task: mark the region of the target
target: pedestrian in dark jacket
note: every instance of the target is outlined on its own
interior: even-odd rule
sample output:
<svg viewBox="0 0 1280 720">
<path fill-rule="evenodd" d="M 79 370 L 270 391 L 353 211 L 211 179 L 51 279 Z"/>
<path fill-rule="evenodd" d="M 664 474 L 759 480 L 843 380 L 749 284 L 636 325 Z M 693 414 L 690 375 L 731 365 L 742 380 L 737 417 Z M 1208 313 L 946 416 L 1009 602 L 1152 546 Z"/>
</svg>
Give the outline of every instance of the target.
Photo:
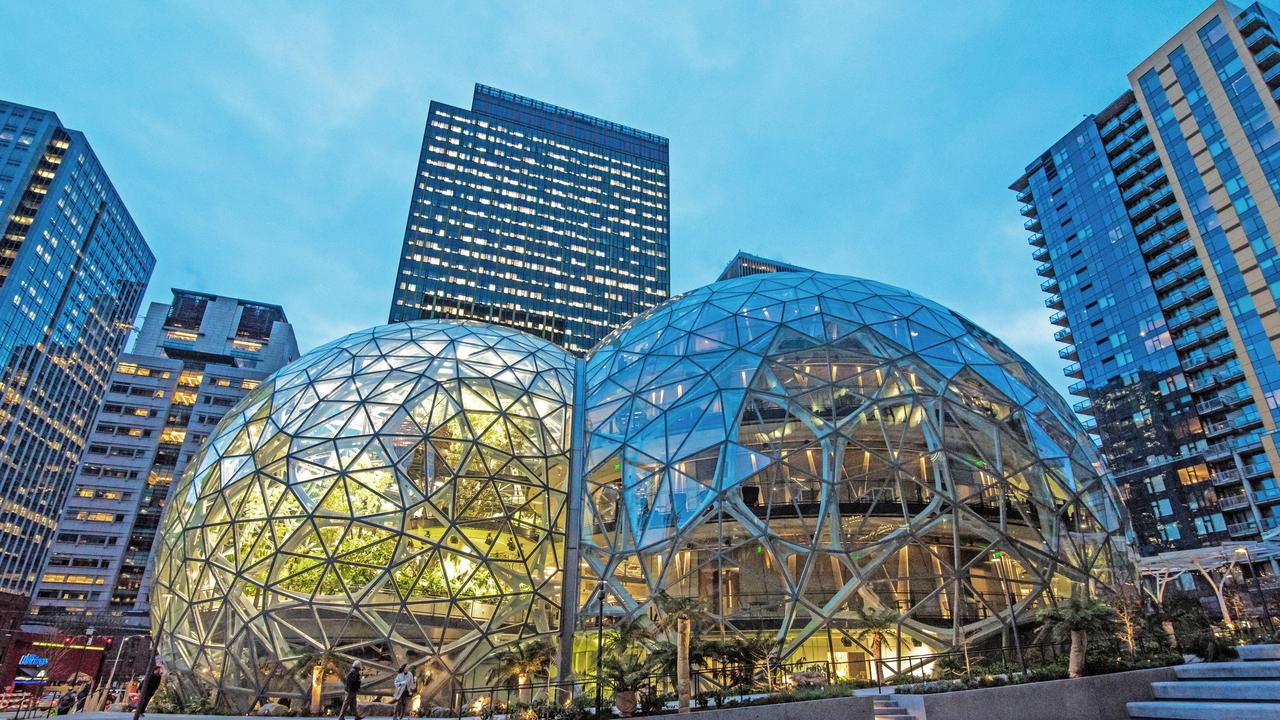
<svg viewBox="0 0 1280 720">
<path fill-rule="evenodd" d="M 350 707 L 352 715 L 356 720 L 362 720 L 358 710 L 357 697 L 362 685 L 361 671 L 362 665 L 359 660 L 354 660 L 344 679 L 344 686 L 346 693 L 343 705 L 338 714 L 338 720 L 345 720 L 348 706 Z"/>
<path fill-rule="evenodd" d="M 153 665 L 144 680 L 139 690 L 139 697 L 137 706 L 133 715 L 133 720 L 140 720 L 153 696 L 160 686 L 164 673 L 162 664 L 157 660 Z"/>
<path fill-rule="evenodd" d="M 76 694 L 75 712 L 79 712 L 83 711 L 90 692 L 90 685 L 84 684 Z"/>
</svg>

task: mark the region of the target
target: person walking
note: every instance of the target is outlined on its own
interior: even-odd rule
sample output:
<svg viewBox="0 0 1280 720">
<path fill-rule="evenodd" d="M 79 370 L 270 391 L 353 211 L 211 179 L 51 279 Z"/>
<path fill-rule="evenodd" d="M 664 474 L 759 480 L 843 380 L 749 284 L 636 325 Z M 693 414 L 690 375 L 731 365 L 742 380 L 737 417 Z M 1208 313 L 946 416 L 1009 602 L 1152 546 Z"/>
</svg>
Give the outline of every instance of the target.
<svg viewBox="0 0 1280 720">
<path fill-rule="evenodd" d="M 84 684 L 76 694 L 76 698 L 74 712 L 78 713 L 83 711 L 90 693 L 90 688 L 89 684 Z"/>
<path fill-rule="evenodd" d="M 416 682 L 412 672 L 408 671 L 407 664 L 402 664 L 394 678 L 394 692 L 393 696 L 394 708 L 394 720 L 402 720 L 411 697 L 416 688 Z"/>
<path fill-rule="evenodd" d="M 344 679 L 344 686 L 346 694 L 343 704 L 338 714 L 338 720 L 345 720 L 348 706 L 350 707 L 352 715 L 356 720 L 362 720 L 358 710 L 357 696 L 361 688 L 362 681 L 361 674 L 362 663 L 358 660 L 354 660 Z"/>
<path fill-rule="evenodd" d="M 133 720 L 139 720 L 145 714 L 147 706 L 158 689 L 164 676 L 164 669 L 160 660 L 156 659 L 143 681 L 139 691 L 137 706 L 133 715 Z"/>
</svg>

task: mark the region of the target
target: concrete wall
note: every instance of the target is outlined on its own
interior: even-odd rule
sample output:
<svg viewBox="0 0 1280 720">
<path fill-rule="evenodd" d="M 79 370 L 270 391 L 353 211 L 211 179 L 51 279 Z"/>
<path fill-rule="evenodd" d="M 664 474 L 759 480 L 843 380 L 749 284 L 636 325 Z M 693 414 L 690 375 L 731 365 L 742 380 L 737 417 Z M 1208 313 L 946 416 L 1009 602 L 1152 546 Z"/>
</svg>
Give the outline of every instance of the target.
<svg viewBox="0 0 1280 720">
<path fill-rule="evenodd" d="M 874 720 L 874 701 L 871 696 L 864 697 L 849 697 L 741 707 L 734 707 L 696 711 L 693 715 L 699 720 Z"/>
<path fill-rule="evenodd" d="M 1023 720 L 1033 717 L 1037 720 L 1122 720 L 1128 717 L 1126 702 L 1153 699 L 1151 682 L 1176 680 L 1173 667 L 1165 667 L 1081 678 L 1029 683 L 1017 685 L 911 696 L 896 694 L 892 697 L 919 718 L 934 720 Z"/>
</svg>

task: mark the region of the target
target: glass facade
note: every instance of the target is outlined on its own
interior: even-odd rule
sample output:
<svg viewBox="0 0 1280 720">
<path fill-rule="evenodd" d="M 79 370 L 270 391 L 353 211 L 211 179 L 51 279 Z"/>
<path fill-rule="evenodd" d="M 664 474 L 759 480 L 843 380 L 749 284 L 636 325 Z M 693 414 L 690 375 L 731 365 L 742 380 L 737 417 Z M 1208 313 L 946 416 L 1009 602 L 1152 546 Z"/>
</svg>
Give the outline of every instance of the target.
<svg viewBox="0 0 1280 720">
<path fill-rule="evenodd" d="M 1084 429 L 1042 378 L 1004 344 L 964 318 L 910 292 L 866 280 L 808 272 L 753 274 L 701 288 L 643 314 L 608 337 L 584 360 L 519 331 L 469 321 L 417 320 L 361 331 L 310 353 L 264 382 L 219 425 L 177 485 L 162 532 L 152 616 L 169 670 L 182 678 L 219 684 L 221 698 L 246 709 L 259 695 L 305 697 L 305 683 L 291 667 L 329 649 L 365 663 L 368 693 L 387 693 L 395 668 L 408 662 L 431 702 L 448 704 L 457 685 L 486 686 L 486 660 L 523 639 L 560 637 L 562 670 L 586 668 L 595 650 L 594 618 L 646 618 L 659 591 L 700 599 L 716 620 L 719 634 L 769 638 L 783 660 L 824 659 L 851 675 L 869 651 L 852 629 L 861 610 L 888 608 L 901 614 L 900 631 L 915 651 L 997 643 L 1002 632 L 1034 624 L 1037 610 L 1088 587 L 1132 578 L 1125 515 Z M 915 666 L 885 649 L 896 672 Z"/>
<path fill-rule="evenodd" d="M 308 697 L 307 680 L 293 670 L 309 655 L 331 651 L 367 664 L 366 691 L 389 696 L 395 670 L 406 661 L 419 673 L 426 694 L 447 699 L 450 679 L 473 670 L 500 647 L 550 633 L 559 622 L 568 448 L 575 360 L 562 349 L 517 331 L 471 322 L 422 320 L 372 328 L 320 347 L 277 373 L 241 401 L 209 437 L 176 486 L 162 528 L 152 606 L 153 626 L 164 630 L 160 648 L 170 672 L 187 680 L 217 684 L 223 701 L 248 709 L 260 695 Z"/>
<path fill-rule="evenodd" d="M 780 658 L 829 659 L 841 674 L 855 674 L 862 665 L 840 661 L 869 653 L 856 630 L 860 612 L 888 609 L 901 616 L 899 631 L 919 653 L 987 642 L 1014 625 L 1033 623 L 1037 609 L 1073 593 L 1071 588 L 1123 574 L 1126 523 L 1087 435 L 1068 407 L 1028 365 L 1001 342 L 952 311 L 907 291 L 867 280 L 809 272 L 756 274 L 694 290 L 632 322 L 593 351 L 585 369 L 586 499 L 583 525 L 581 617 L 645 615 L 658 592 L 701 598 L 721 636 L 764 636 L 776 643 Z M 592 637 L 585 637 L 578 654 L 593 651 Z"/>
<path fill-rule="evenodd" d="M 669 297 L 669 182 L 668 141 L 662 137 L 477 84 L 470 111 L 435 102 L 431 103 L 388 322 L 427 318 L 473 319 L 518 328 L 578 353 L 586 352 L 613 328 Z"/>
<path fill-rule="evenodd" d="M 1104 452 L 1122 484 L 1142 550 L 1149 553 L 1251 538 L 1280 525 L 1276 445 L 1280 323 L 1276 303 L 1280 274 L 1273 237 L 1280 228 L 1276 163 L 1280 155 L 1280 45 L 1275 14 L 1259 4 L 1243 9 L 1217 2 L 1129 74 L 1131 90 L 1098 115 L 1092 115 L 1029 167 L 1011 188 L 1018 192 L 1044 284 L 1065 358 L 1074 361 L 1064 372 L 1079 379 L 1070 391 L 1085 398 L 1075 408 L 1094 417 Z"/>
<path fill-rule="evenodd" d="M 97 415 L 33 597 L 31 613 L 41 622 L 67 628 L 83 624 L 135 628 L 148 625 L 148 595 L 155 539 L 169 489 L 227 411 L 273 372 L 299 356 L 291 325 L 280 306 L 175 289 L 171 304 L 151 303 L 132 352 L 121 355 Z"/>
<path fill-rule="evenodd" d="M 0 522 L 0 591 L 30 595 L 90 430 L 94 410 L 101 401 L 118 355 L 123 349 L 155 261 L 152 254 L 82 132 L 66 129 L 50 111 L 0 101 L 0 216 L 5 226 L 0 248 Z"/>
</svg>

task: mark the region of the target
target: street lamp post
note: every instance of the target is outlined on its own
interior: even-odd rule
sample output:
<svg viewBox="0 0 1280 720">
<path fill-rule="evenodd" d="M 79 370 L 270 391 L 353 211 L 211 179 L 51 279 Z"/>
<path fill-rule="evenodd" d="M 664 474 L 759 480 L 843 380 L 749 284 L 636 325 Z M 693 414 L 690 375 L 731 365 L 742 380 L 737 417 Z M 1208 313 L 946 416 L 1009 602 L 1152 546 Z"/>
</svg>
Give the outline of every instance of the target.
<svg viewBox="0 0 1280 720">
<path fill-rule="evenodd" d="M 598 582 L 597 593 L 598 609 L 597 628 L 596 675 L 596 706 L 595 717 L 599 718 L 601 714 L 603 698 L 602 671 L 603 641 L 603 627 L 605 583 L 603 578 Z"/>
<path fill-rule="evenodd" d="M 1262 607 L 1269 635 L 1274 635 L 1275 631 L 1271 614 L 1269 609 L 1269 605 L 1262 590 L 1256 569 L 1252 562 L 1250 552 L 1248 546 L 1240 546 L 1236 552 L 1241 553 L 1245 556 L 1245 560 L 1249 567 L 1255 590 L 1258 600 Z"/>
<path fill-rule="evenodd" d="M 107 689 L 110 690 L 113 684 L 114 676 L 116 673 L 124 647 L 129 642 L 127 641 L 147 636 L 144 634 L 138 634 L 125 637 L 121 641 L 120 645 L 117 650 L 117 654 L 108 677 L 106 684 Z"/>
</svg>

